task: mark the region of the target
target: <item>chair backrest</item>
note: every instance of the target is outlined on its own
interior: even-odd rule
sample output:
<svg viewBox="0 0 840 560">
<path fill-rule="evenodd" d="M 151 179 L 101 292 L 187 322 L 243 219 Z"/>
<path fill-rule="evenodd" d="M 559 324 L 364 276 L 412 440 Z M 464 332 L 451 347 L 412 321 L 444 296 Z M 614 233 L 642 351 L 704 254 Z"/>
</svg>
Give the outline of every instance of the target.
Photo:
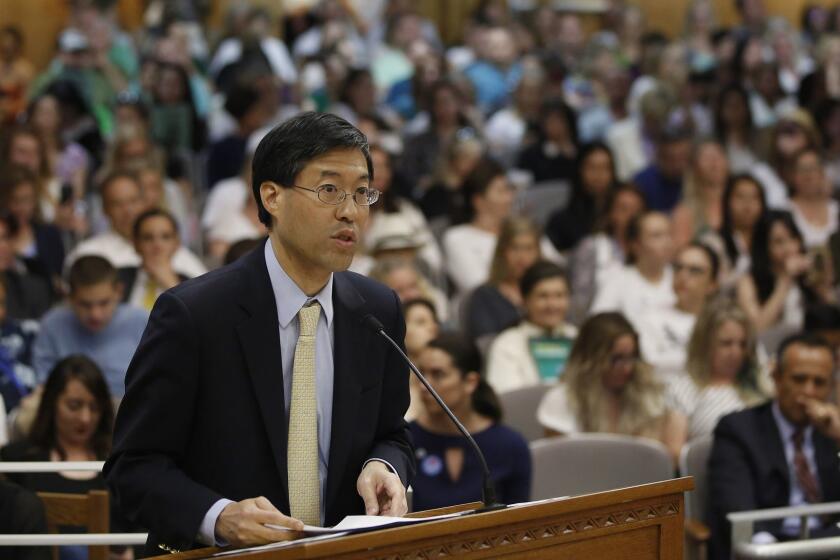
<svg viewBox="0 0 840 560">
<path fill-rule="evenodd" d="M 518 432 L 530 442 L 543 437 L 544 430 L 537 419 L 537 409 L 543 397 L 552 386 L 544 384 L 537 385 L 504 392 L 498 395 L 502 407 L 504 423 Z"/>
<path fill-rule="evenodd" d="M 569 201 L 571 193 L 571 185 L 565 181 L 547 181 L 535 184 L 519 192 L 514 205 L 518 213 L 529 218 L 540 227 L 544 227 L 553 213 L 566 207 Z"/>
<path fill-rule="evenodd" d="M 85 494 L 56 493 L 42 492 L 36 493 L 44 504 L 48 528 L 50 532 L 57 533 L 60 526 L 76 526 L 85 528 L 88 533 L 108 533 L 110 529 L 109 496 L 107 491 L 101 490 L 92 490 Z M 106 560 L 108 556 L 108 546 L 89 546 L 88 560 Z M 57 548 L 54 547 L 53 556 L 57 558 Z"/>
<path fill-rule="evenodd" d="M 713 440 L 712 435 L 696 439 L 684 445 L 681 451 L 679 461 L 680 475 L 694 477 L 694 491 L 686 493 L 686 507 L 687 517 L 704 522 L 705 518 L 707 491 L 706 479 L 708 460 Z"/>
<path fill-rule="evenodd" d="M 537 440 L 530 444 L 533 464 L 532 499 L 536 500 L 564 496 L 572 496 L 633 486 L 671 479 L 674 473 L 672 462 L 666 447 L 658 441 L 621 435 L 593 433 Z"/>
</svg>

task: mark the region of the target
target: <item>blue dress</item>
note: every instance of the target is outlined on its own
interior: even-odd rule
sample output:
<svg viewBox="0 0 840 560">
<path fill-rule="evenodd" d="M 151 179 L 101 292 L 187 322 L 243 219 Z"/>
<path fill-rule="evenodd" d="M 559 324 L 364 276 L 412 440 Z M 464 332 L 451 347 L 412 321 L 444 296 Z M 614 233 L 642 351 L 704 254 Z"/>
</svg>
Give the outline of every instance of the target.
<svg viewBox="0 0 840 560">
<path fill-rule="evenodd" d="M 480 461 L 463 436 L 435 434 L 424 429 L 416 421 L 409 424 L 416 451 L 417 473 L 411 487 L 414 491 L 413 510 L 418 511 L 472 502 L 481 501 L 482 485 L 482 473 Z M 488 428 L 472 435 L 485 455 L 497 493 L 497 501 L 507 504 L 529 501 L 531 480 L 531 459 L 528 444 L 520 434 L 502 424 L 494 424 Z M 464 455 L 462 470 L 457 480 L 452 480 L 445 466 L 445 451 L 453 448 L 463 449 Z"/>
</svg>

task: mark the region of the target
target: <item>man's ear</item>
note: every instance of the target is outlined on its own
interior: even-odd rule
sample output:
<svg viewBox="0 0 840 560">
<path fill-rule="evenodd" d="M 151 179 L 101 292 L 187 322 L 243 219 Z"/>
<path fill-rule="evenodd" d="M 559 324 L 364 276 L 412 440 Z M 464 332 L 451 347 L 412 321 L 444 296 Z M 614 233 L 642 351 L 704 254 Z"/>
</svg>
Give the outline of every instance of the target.
<svg viewBox="0 0 840 560">
<path fill-rule="evenodd" d="M 272 181 L 264 181 L 260 186 L 259 192 L 261 201 L 263 206 L 269 214 L 276 216 L 279 212 L 284 202 L 286 189 Z"/>
</svg>

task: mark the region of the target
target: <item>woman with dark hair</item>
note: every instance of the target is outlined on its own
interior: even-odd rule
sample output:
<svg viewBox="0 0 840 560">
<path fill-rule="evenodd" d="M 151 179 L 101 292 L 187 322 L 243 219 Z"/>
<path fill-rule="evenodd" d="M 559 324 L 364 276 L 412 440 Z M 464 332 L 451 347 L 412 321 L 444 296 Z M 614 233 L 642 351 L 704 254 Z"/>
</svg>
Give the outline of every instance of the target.
<svg viewBox="0 0 840 560">
<path fill-rule="evenodd" d="M 171 156 L 186 151 L 198 151 L 204 146 L 206 139 L 206 132 L 204 123 L 198 116 L 192 94 L 189 76 L 182 66 L 172 63 L 157 63 L 157 80 L 151 93 L 152 98 L 151 113 L 151 132 L 155 142 Z"/>
<path fill-rule="evenodd" d="M 428 128 L 422 132 L 404 138 L 403 144 L 405 148 L 399 167 L 400 172 L 410 184 L 412 190 L 423 190 L 427 185 L 436 165 L 442 154 L 446 153 L 450 144 L 460 135 L 476 135 L 476 126 L 467 115 L 467 102 L 461 89 L 452 81 L 443 79 L 436 82 L 429 90 L 428 112 L 429 116 Z"/>
<path fill-rule="evenodd" d="M 806 306 L 835 303 L 825 274 L 821 274 L 805 251 L 803 239 L 790 212 L 771 211 L 757 229 L 752 246 L 750 274 L 740 278 L 737 287 L 737 300 L 759 333 L 781 324 L 796 329 L 803 329 Z"/>
<path fill-rule="evenodd" d="M 388 106 L 378 104 L 376 86 L 370 70 L 363 68 L 355 68 L 349 70 L 340 88 L 338 96 L 338 102 L 328 110 L 343 118 L 352 124 L 358 126 L 361 119 L 375 119 L 380 120 L 387 124 L 389 128 L 398 126 L 400 122 L 399 117 L 391 111 Z"/>
<path fill-rule="evenodd" d="M 805 247 L 810 250 L 816 250 L 825 247 L 830 236 L 838 230 L 838 214 L 840 214 L 840 204 L 831 197 L 831 188 L 827 182 L 824 164 L 820 151 L 815 148 L 806 148 L 792 158 L 791 181 L 789 185 L 791 189 L 790 210 L 796 224 L 802 234 Z"/>
<path fill-rule="evenodd" d="M 572 296 L 569 315 L 575 324 L 582 322 L 588 312 L 595 295 L 601 288 L 610 272 L 621 268 L 626 261 L 629 253 L 628 239 L 626 235 L 629 224 L 635 216 L 645 211 L 645 201 L 643 193 L 634 185 L 627 183 L 616 186 L 610 193 L 605 204 L 602 223 L 598 227 L 598 231 L 582 239 L 570 254 L 569 266 Z"/>
<path fill-rule="evenodd" d="M 60 231 L 54 226 L 43 221 L 38 202 L 38 178 L 29 169 L 19 166 L 8 166 L 0 176 L 0 209 L 9 213 L 15 222 L 15 232 L 12 238 L 15 252 L 30 272 L 50 280 L 56 289 L 56 293 L 60 292 L 60 279 L 65 256 L 65 249 Z"/>
<path fill-rule="evenodd" d="M 500 502 L 509 504 L 529 500 L 531 480 L 531 461 L 527 443 L 520 434 L 501 424 L 502 410 L 495 393 L 481 375 L 481 358 L 477 350 L 468 340 L 453 334 L 439 336 L 430 342 L 419 356 L 418 365 L 428 376 L 429 382 L 464 425 L 484 453 Z M 418 470 L 412 484 L 414 491 L 413 508 L 418 511 L 480 500 L 482 495 L 483 479 L 482 469 L 478 458 L 468 443 L 434 400 L 430 393 L 424 388 L 421 393 L 423 408 L 417 419 L 409 424 L 415 446 Z"/>
<path fill-rule="evenodd" d="M 702 236 L 702 241 L 715 249 L 721 259 L 722 274 L 721 279 L 721 286 L 726 289 L 732 288 L 739 278 L 748 272 L 750 265 L 750 253 L 756 226 L 766 215 L 766 206 L 763 187 L 752 175 L 740 174 L 729 177 L 724 191 L 722 201 L 722 223 L 719 231 Z"/>
<path fill-rule="evenodd" d="M 486 281 L 489 274 L 492 257 L 502 225 L 511 213 L 514 196 L 513 189 L 508 181 L 504 168 L 494 161 L 486 158 L 477 164 L 473 171 L 466 177 L 462 188 L 467 214 L 462 224 L 450 228 L 444 233 L 442 242 L 446 261 L 446 270 L 458 293 L 465 294 Z"/>
<path fill-rule="evenodd" d="M 717 139 L 725 148 L 733 173 L 742 173 L 748 171 L 756 161 L 755 147 L 756 137 L 756 131 L 752 118 L 749 102 L 749 95 L 746 89 L 738 83 L 731 83 L 723 88 L 717 95 L 714 105 L 714 116 L 715 132 Z"/>
<path fill-rule="evenodd" d="M 487 380 L 497 392 L 502 392 L 555 381 L 562 376 L 573 340 L 577 335 L 577 329 L 566 322 L 570 296 L 569 284 L 564 270 L 555 264 L 539 260 L 526 271 L 520 281 L 520 290 L 523 298 L 524 318 L 518 325 L 507 329 L 494 339 L 490 347 L 487 368 Z"/>
<path fill-rule="evenodd" d="M 531 172 L 534 183 L 556 180 L 574 180 L 578 153 L 577 116 L 573 110 L 561 99 L 548 99 L 543 104 L 540 111 L 541 119 L 538 140 L 520 153 L 516 167 Z"/>
<path fill-rule="evenodd" d="M 488 281 L 474 290 L 469 297 L 466 308 L 466 317 L 462 318 L 466 332 L 471 339 L 476 340 L 486 337 L 493 336 L 520 321 L 522 315 L 523 299 L 520 287 L 520 282 L 524 274 L 540 257 L 540 232 L 536 225 L 526 218 L 515 217 L 507 220 L 502 227 L 492 259 Z"/>
<path fill-rule="evenodd" d="M 546 234 L 558 251 L 567 251 L 574 248 L 580 240 L 594 231 L 604 216 L 607 201 L 616 181 L 614 161 L 612 153 L 606 145 L 599 141 L 583 146 L 578 154 L 575 163 L 572 197 L 568 205 L 551 216 L 546 227 Z"/>
<path fill-rule="evenodd" d="M 114 410 L 107 384 L 98 366 L 87 357 L 76 355 L 65 358 L 56 364 L 44 385 L 36 415 L 28 435 L 25 439 L 0 448 L 0 461 L 27 461 L 50 462 L 75 461 L 104 461 L 110 452 L 114 417 Z M 51 492 L 85 494 L 91 490 L 104 490 L 106 486 L 101 472 L 73 472 L 23 473 L 7 474 L 9 480 L 33 492 Z M 86 558 L 87 547 L 62 547 L 60 559 L 65 560 Z M 112 507 L 112 520 L 116 508 Z"/>
</svg>

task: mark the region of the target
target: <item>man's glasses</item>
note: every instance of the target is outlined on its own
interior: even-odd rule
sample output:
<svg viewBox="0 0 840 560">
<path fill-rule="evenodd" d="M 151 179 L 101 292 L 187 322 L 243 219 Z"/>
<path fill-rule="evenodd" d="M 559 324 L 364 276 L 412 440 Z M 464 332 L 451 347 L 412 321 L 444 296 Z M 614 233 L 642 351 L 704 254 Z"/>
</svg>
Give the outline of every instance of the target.
<svg viewBox="0 0 840 560">
<path fill-rule="evenodd" d="M 333 205 L 339 205 L 343 203 L 349 194 L 342 189 L 330 184 L 325 184 L 313 189 L 307 188 L 295 185 L 292 187 L 315 193 L 320 201 L 326 204 Z M 369 206 L 375 203 L 379 199 L 380 191 L 369 187 L 359 187 L 352 194 L 353 199 L 358 206 Z"/>
</svg>

